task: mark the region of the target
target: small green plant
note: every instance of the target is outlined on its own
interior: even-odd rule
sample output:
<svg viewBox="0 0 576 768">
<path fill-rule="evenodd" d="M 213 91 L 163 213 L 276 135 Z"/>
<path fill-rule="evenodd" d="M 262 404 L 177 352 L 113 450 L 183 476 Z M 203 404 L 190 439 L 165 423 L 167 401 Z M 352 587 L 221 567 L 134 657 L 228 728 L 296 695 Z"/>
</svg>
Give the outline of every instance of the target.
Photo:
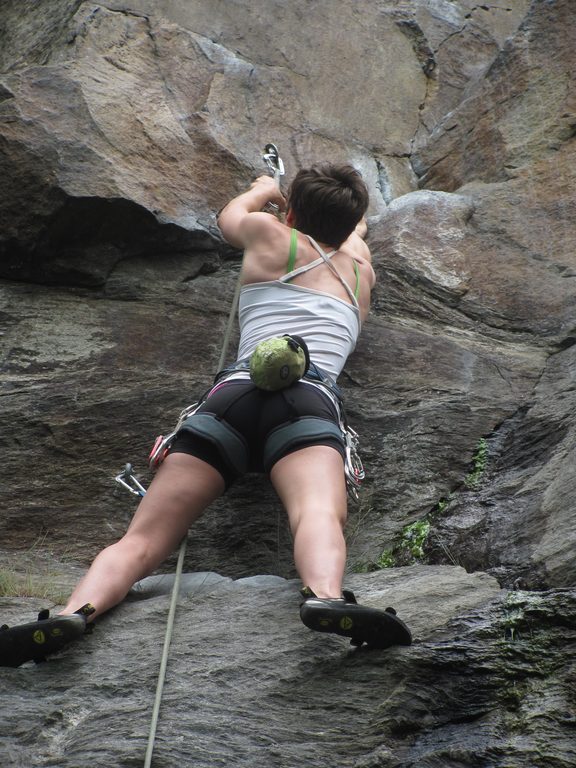
<svg viewBox="0 0 576 768">
<path fill-rule="evenodd" d="M 473 489 L 477 487 L 486 468 L 488 456 L 488 448 L 487 441 L 483 438 L 481 438 L 477 445 L 476 451 L 473 457 L 473 470 L 464 478 L 464 483 L 468 488 Z"/>
<path fill-rule="evenodd" d="M 412 564 L 424 558 L 424 547 L 430 532 L 430 523 L 426 518 L 407 525 L 403 528 L 399 539 L 395 545 L 382 551 L 381 555 L 373 562 L 363 563 L 355 568 L 356 572 L 367 572 Z"/>
<path fill-rule="evenodd" d="M 381 554 L 375 564 L 377 569 L 382 569 L 391 568 L 396 565 L 396 559 L 392 550 L 390 549 L 385 549 Z"/>
<path fill-rule="evenodd" d="M 432 511 L 432 515 L 439 514 L 441 515 L 446 509 L 448 505 L 453 499 L 453 494 L 449 493 L 447 497 L 444 497 L 439 500 L 436 506 Z"/>
<path fill-rule="evenodd" d="M 430 530 L 430 524 L 428 520 L 424 519 L 406 526 L 402 532 L 402 539 L 401 546 L 407 550 L 414 559 L 422 559 L 424 555 L 423 547 L 428 537 Z"/>
</svg>

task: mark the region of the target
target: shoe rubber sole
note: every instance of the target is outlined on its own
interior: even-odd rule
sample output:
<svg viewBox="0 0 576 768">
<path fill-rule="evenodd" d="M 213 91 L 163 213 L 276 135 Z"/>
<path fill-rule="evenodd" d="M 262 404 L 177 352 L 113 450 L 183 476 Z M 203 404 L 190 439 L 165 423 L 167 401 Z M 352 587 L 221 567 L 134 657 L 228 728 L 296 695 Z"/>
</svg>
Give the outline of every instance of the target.
<svg viewBox="0 0 576 768">
<path fill-rule="evenodd" d="M 301 605 L 300 612 L 301 619 L 306 626 L 315 631 L 332 633 L 351 638 L 351 644 L 359 646 L 365 643 L 372 648 L 385 648 L 396 645 L 410 645 L 412 641 L 410 629 L 396 615 L 394 609 L 389 608 L 382 610 L 340 600 L 332 600 L 317 598 L 309 598 Z"/>
<path fill-rule="evenodd" d="M 51 618 L 42 618 L 45 612 L 41 612 L 37 621 L 11 627 L 5 625 L 0 628 L 0 666 L 11 667 L 17 667 L 26 662 L 32 660 L 38 662 L 45 660 L 46 656 L 57 652 L 70 642 L 84 635 L 86 628 L 86 620 L 84 616 L 79 614 L 61 615 Z"/>
</svg>

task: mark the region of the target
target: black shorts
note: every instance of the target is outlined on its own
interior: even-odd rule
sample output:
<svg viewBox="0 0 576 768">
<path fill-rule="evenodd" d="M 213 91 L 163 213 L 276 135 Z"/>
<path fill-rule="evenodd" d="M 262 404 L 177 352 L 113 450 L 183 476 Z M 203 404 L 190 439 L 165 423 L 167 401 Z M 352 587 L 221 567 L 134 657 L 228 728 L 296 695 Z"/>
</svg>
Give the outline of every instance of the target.
<svg viewBox="0 0 576 768">
<path fill-rule="evenodd" d="M 222 475 L 227 487 L 245 472 L 269 472 L 274 463 L 284 456 L 297 450 L 314 445 L 325 445 L 335 448 L 346 459 L 344 442 L 339 426 L 339 416 L 330 398 L 314 386 L 300 382 L 278 392 L 269 392 L 259 389 L 248 379 L 226 381 L 215 389 L 183 426 L 176 436 L 169 451 L 190 454 L 210 464 Z M 230 440 L 234 445 L 234 460 L 230 461 Z"/>
</svg>

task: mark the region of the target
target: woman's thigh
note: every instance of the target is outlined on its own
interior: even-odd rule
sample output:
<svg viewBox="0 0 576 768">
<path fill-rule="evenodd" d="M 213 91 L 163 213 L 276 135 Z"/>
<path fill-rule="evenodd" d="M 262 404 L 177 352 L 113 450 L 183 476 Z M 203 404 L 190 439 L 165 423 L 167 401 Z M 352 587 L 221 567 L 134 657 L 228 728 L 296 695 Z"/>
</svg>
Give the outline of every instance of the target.
<svg viewBox="0 0 576 768">
<path fill-rule="evenodd" d="M 200 516 L 207 506 L 224 492 L 224 482 L 220 473 L 207 463 L 193 456 L 176 453 L 166 457 L 141 502 L 124 537 L 125 543 L 144 549 L 147 557 L 154 562 L 160 562 L 175 549 L 187 532 L 191 524 Z"/>
</svg>

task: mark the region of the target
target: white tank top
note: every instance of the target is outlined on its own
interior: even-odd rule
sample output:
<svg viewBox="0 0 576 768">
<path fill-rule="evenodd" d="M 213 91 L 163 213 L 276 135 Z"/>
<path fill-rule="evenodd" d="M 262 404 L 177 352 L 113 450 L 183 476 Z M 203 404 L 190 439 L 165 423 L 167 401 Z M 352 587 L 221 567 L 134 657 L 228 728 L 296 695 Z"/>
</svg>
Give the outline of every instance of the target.
<svg viewBox="0 0 576 768">
<path fill-rule="evenodd" d="M 308 346 L 311 360 L 324 370 L 336 381 L 356 343 L 360 332 L 360 317 L 358 308 L 330 294 L 281 281 L 280 280 L 244 285 L 240 292 L 239 307 L 240 339 L 238 359 L 250 356 L 259 342 L 272 337 L 290 333 L 301 336 Z"/>
</svg>

